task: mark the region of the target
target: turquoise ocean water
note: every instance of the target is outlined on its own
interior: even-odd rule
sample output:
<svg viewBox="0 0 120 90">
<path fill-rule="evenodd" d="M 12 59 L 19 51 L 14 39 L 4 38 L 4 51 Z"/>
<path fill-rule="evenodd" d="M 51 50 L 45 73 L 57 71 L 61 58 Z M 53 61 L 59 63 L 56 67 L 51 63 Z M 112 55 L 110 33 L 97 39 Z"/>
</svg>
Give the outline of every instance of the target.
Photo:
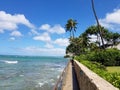
<svg viewBox="0 0 120 90">
<path fill-rule="evenodd" d="M 67 63 L 68 61 L 68 60 L 62 57 L 46 57 L 24 56 L 13 56 L 1 55 L 0 58 L 0 90 L 52 90 L 56 82 Z"/>
</svg>

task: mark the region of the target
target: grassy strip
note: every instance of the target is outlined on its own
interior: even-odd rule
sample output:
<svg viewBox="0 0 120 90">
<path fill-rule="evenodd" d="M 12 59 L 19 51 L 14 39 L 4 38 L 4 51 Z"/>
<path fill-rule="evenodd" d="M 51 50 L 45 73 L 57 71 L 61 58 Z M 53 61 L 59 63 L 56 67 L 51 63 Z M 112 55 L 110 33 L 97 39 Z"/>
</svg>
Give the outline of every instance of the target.
<svg viewBox="0 0 120 90">
<path fill-rule="evenodd" d="M 116 73 L 120 73 L 120 66 L 110 66 L 112 67 L 107 67 L 107 71 L 111 73 L 118 72 Z"/>
<path fill-rule="evenodd" d="M 86 66 L 94 72 L 96 73 L 103 78 L 109 82 L 116 87 L 120 89 L 120 73 L 111 73 L 106 70 L 104 66 L 96 62 L 92 62 L 87 60 L 81 60 L 81 58 L 79 57 L 74 58 Z"/>
</svg>

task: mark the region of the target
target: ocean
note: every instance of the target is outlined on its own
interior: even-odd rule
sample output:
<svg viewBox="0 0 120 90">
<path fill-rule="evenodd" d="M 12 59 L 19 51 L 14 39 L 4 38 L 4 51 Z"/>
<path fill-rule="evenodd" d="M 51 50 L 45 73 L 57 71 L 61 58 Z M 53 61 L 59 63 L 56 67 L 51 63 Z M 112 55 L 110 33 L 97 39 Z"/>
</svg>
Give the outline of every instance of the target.
<svg viewBox="0 0 120 90">
<path fill-rule="evenodd" d="M 33 56 L 15 56 L 5 55 L 1 55 L 0 58 L 0 90 L 52 90 L 59 77 L 62 72 L 64 68 L 67 64 L 68 60 L 62 57 L 45 57 Z"/>
</svg>

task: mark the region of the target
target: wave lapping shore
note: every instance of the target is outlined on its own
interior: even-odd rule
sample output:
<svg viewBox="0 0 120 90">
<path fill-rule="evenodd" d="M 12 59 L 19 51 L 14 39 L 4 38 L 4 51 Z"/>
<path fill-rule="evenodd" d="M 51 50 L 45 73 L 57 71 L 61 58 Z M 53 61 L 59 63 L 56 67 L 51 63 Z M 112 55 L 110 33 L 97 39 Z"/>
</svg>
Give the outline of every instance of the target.
<svg viewBox="0 0 120 90">
<path fill-rule="evenodd" d="M 1 55 L 0 58 L 0 90 L 52 90 L 56 82 L 67 63 L 68 61 L 68 60 L 62 57 L 46 57 L 24 56 L 11 56 Z"/>
</svg>

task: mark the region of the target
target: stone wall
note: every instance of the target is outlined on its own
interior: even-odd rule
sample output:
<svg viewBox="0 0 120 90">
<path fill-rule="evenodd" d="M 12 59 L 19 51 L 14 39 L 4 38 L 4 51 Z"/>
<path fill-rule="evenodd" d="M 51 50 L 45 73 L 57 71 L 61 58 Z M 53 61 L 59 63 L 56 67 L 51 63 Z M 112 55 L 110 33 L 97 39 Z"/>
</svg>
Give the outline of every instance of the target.
<svg viewBox="0 0 120 90">
<path fill-rule="evenodd" d="M 120 90 L 116 88 L 108 82 L 93 72 L 86 67 L 82 64 L 75 60 L 74 65 L 75 65 L 75 69 L 78 81 L 80 88 L 80 90 Z"/>
</svg>

